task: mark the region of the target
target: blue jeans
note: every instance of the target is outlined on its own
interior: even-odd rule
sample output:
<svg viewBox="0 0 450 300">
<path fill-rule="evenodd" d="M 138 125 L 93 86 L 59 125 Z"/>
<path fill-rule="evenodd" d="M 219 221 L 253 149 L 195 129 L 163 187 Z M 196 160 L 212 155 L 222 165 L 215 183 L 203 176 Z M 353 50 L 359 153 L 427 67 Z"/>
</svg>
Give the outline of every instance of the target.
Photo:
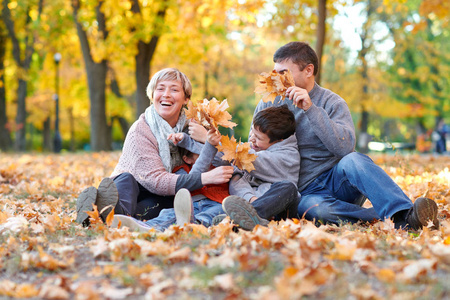
<svg viewBox="0 0 450 300">
<path fill-rule="evenodd" d="M 193 202 L 194 214 L 195 219 L 196 223 L 204 225 L 206 227 L 210 226 L 214 217 L 219 214 L 223 214 L 224 212 L 221 204 L 215 201 L 206 199 Z M 158 217 L 152 219 L 145 222 L 145 224 L 158 230 L 163 231 L 171 225 L 176 223 L 176 219 L 175 212 L 173 208 L 169 209 L 163 209 Z"/>
<path fill-rule="evenodd" d="M 413 206 L 412 202 L 394 181 L 378 166 L 367 156 L 354 152 L 343 157 L 332 169 L 321 174 L 303 190 L 298 208 L 298 212 L 301 217 L 318 222 L 339 224 L 341 222 L 349 222 L 354 223 L 361 220 L 370 222 L 374 220 L 392 218 L 397 212 L 400 217 L 393 219 L 396 223 L 404 222 L 402 216 Z M 372 202 L 373 208 L 364 208 L 359 205 L 355 204 L 362 194 Z"/>
<path fill-rule="evenodd" d="M 271 185 L 270 189 L 257 199 L 251 203 L 257 212 L 259 216 L 265 219 L 269 219 L 273 217 L 277 220 L 288 218 L 298 218 L 297 211 L 299 196 L 296 186 L 291 182 L 284 180 L 285 181 L 276 182 Z"/>
<path fill-rule="evenodd" d="M 132 174 L 126 172 L 119 175 L 113 179 L 118 191 L 119 199 L 114 210 L 116 215 L 117 214 L 129 215 L 139 220 L 146 220 L 156 218 L 164 208 L 173 208 L 174 196 L 164 196 L 153 194 L 136 181 Z"/>
</svg>

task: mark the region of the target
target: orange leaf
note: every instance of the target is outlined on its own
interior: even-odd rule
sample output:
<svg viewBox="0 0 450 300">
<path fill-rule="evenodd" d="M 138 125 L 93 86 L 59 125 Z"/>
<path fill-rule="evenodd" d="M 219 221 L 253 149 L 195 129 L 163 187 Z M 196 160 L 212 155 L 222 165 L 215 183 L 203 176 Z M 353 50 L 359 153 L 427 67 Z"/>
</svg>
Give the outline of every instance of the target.
<svg viewBox="0 0 450 300">
<path fill-rule="evenodd" d="M 208 129 L 212 127 L 217 128 L 217 126 L 232 128 L 237 125 L 237 124 L 230 121 L 232 117 L 226 110 L 229 106 L 225 98 L 220 104 L 217 99 L 213 98 L 209 101 L 205 98 L 202 102 L 195 104 L 191 101 L 188 102 L 188 107 L 185 111 L 187 118 L 195 120 Z"/>
<path fill-rule="evenodd" d="M 266 73 L 264 72 L 259 75 L 259 82 L 256 87 L 254 92 L 262 95 L 263 102 L 269 102 L 273 101 L 278 96 L 284 97 L 286 90 L 290 87 L 295 85 L 295 83 L 291 72 L 288 69 L 284 74 L 280 74 L 274 70 L 270 73 Z"/>
<path fill-rule="evenodd" d="M 106 222 L 107 226 L 111 226 L 112 223 L 114 218 L 114 208 L 112 208 L 112 209 L 108 215 L 106 219 Z"/>
<path fill-rule="evenodd" d="M 226 160 L 231 162 L 237 167 L 242 170 L 246 170 L 246 171 L 250 172 L 255 169 L 252 162 L 256 159 L 257 155 L 249 152 L 250 148 L 250 144 L 241 142 L 237 143 L 235 138 L 233 136 L 231 139 L 227 136 L 222 136 L 221 140 L 221 144 L 217 146 L 218 150 L 224 153 L 222 160 Z"/>
</svg>

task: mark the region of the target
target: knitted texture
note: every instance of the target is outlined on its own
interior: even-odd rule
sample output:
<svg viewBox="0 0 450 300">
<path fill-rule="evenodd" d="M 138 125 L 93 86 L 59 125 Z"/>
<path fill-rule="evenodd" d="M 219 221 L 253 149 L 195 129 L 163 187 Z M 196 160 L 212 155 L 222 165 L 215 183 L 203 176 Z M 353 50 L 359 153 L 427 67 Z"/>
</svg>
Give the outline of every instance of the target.
<svg viewBox="0 0 450 300">
<path fill-rule="evenodd" d="M 167 172 L 159 155 L 159 150 L 158 143 L 149 126 L 145 120 L 144 114 L 141 114 L 138 120 L 132 125 L 127 134 L 119 161 L 111 176 L 113 178 L 125 172 L 132 174 L 136 180 L 145 188 L 152 193 L 160 195 L 174 195 L 176 183 L 179 175 Z"/>
</svg>

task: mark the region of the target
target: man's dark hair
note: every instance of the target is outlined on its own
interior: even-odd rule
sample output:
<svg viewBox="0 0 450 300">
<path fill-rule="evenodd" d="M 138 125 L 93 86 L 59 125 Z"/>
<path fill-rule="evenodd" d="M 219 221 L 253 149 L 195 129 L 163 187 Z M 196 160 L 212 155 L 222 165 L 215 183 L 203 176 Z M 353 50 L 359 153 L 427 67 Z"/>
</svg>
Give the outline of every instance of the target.
<svg viewBox="0 0 450 300">
<path fill-rule="evenodd" d="M 284 139 L 289 137 L 295 133 L 295 128 L 296 126 L 294 114 L 290 111 L 287 105 L 283 105 L 276 107 L 269 107 L 262 110 L 257 113 L 253 119 L 253 127 L 265 134 L 269 137 L 270 143 Z"/>
<path fill-rule="evenodd" d="M 284 62 L 286 60 L 290 60 L 299 66 L 301 72 L 307 65 L 312 64 L 314 67 L 314 76 L 316 76 L 319 67 L 318 64 L 318 58 L 316 53 L 307 43 L 301 42 L 291 42 L 279 48 L 275 53 L 272 60 L 276 63 Z"/>
</svg>

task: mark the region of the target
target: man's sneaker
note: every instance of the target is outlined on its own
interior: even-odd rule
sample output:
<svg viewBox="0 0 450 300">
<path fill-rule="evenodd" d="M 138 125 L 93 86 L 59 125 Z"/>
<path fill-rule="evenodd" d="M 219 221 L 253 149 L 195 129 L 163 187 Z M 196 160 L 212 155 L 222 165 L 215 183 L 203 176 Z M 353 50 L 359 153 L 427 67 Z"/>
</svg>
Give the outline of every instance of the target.
<svg viewBox="0 0 450 300">
<path fill-rule="evenodd" d="M 437 218 L 437 214 L 438 210 L 437 204 L 432 200 L 428 198 L 420 197 L 415 200 L 413 207 L 408 213 L 406 219 L 407 225 L 408 223 L 411 229 L 418 230 L 425 226 L 427 226 L 430 219 L 434 225 L 432 229 L 439 229 L 439 222 Z"/>
<path fill-rule="evenodd" d="M 117 228 L 119 225 L 119 221 L 122 227 L 124 226 L 129 228 L 132 230 L 140 232 L 148 232 L 152 227 L 141 221 L 129 216 L 123 215 L 114 215 L 113 221 L 111 225 L 111 228 Z"/>
<path fill-rule="evenodd" d="M 193 213 L 194 213 L 193 205 L 190 192 L 186 189 L 183 188 L 178 191 L 175 196 L 174 201 L 174 209 L 176 217 L 176 224 L 179 226 L 183 226 L 183 225 L 192 223 L 194 221 L 194 217 Z"/>
<path fill-rule="evenodd" d="M 215 226 L 216 225 L 220 224 L 227 216 L 227 214 L 218 214 L 220 215 L 216 215 L 212 220 L 211 224 Z"/>
<path fill-rule="evenodd" d="M 253 206 L 243 198 L 236 196 L 228 196 L 223 200 L 222 206 L 224 210 L 234 223 L 238 225 L 242 228 L 246 230 L 252 231 L 256 225 L 267 226 L 269 223 L 269 221 L 264 219 L 259 216 Z"/>
<path fill-rule="evenodd" d="M 86 227 L 87 226 L 89 225 L 89 217 L 86 211 L 92 211 L 93 209 L 93 204 L 95 204 L 97 196 L 97 189 L 94 187 L 89 187 L 82 191 L 79 196 L 77 200 L 76 205 L 77 216 L 76 221 Z"/>
<path fill-rule="evenodd" d="M 97 190 L 97 196 L 95 204 L 97 205 L 98 212 L 99 212 L 103 220 L 106 220 L 106 218 L 111 211 L 116 205 L 118 201 L 118 191 L 114 182 L 112 179 L 107 177 L 102 180 Z"/>
</svg>

